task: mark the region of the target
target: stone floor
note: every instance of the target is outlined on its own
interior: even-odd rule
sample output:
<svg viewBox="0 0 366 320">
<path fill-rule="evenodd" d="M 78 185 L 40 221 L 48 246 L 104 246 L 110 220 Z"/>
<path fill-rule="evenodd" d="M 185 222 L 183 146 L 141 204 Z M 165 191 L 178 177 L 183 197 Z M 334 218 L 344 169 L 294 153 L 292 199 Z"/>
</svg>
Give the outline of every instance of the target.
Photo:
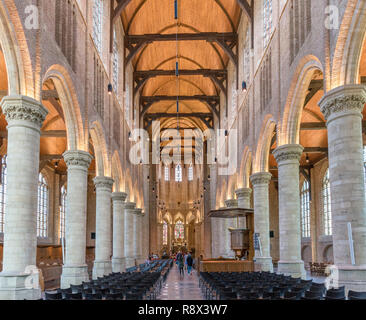
<svg viewBox="0 0 366 320">
<path fill-rule="evenodd" d="M 199 282 L 198 277 L 196 271 L 193 271 L 193 275 L 188 275 L 185 269 L 184 277 L 180 279 L 178 267 L 174 265 L 169 274 L 167 280 L 163 286 L 160 296 L 159 295 L 158 300 L 204 300 L 199 287 Z"/>
</svg>

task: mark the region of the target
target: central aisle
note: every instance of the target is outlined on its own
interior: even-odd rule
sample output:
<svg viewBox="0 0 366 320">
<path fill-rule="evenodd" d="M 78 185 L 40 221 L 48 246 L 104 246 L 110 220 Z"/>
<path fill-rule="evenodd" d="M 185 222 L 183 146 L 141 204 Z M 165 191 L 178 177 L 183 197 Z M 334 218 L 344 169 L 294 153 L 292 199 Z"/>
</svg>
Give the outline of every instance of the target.
<svg viewBox="0 0 366 320">
<path fill-rule="evenodd" d="M 179 271 L 175 263 L 169 274 L 167 280 L 163 286 L 161 293 L 157 300 L 204 300 L 199 287 L 199 281 L 196 270 L 193 271 L 193 275 L 188 275 L 186 269 L 184 274 L 184 278 L 181 280 L 179 275 Z"/>
</svg>

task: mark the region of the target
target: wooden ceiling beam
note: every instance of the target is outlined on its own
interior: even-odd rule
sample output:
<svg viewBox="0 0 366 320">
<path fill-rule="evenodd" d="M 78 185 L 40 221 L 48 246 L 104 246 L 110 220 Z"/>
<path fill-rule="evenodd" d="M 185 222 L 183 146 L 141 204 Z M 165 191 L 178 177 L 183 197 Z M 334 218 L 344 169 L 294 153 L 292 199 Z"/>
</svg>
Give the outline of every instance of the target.
<svg viewBox="0 0 366 320">
<path fill-rule="evenodd" d="M 228 33 L 206 32 L 200 33 L 193 33 L 171 34 L 155 34 L 133 35 L 126 35 L 124 43 L 125 47 L 130 53 L 125 58 L 125 65 L 132 61 L 132 60 L 145 45 L 155 42 L 160 41 L 206 41 L 211 43 L 215 42 L 225 51 L 236 66 L 237 66 L 238 62 L 238 55 L 234 52 L 233 48 L 237 47 L 238 41 L 238 37 L 237 33 Z"/>
<path fill-rule="evenodd" d="M 178 115 L 175 113 L 153 113 L 151 114 L 146 114 L 144 118 L 144 127 L 146 130 L 149 129 L 152 124 L 152 122 L 158 119 L 163 118 L 197 118 L 201 120 L 207 127 L 208 128 L 213 129 L 214 125 L 213 113 L 179 113 Z"/>
<path fill-rule="evenodd" d="M 209 78 L 220 88 L 223 93 L 227 96 L 227 70 L 200 69 L 195 69 L 191 70 L 179 70 L 178 72 L 179 76 L 193 76 L 200 75 Z M 176 70 L 149 70 L 145 71 L 134 71 L 134 96 L 140 91 L 149 79 L 161 76 L 176 76 Z"/>
<path fill-rule="evenodd" d="M 219 119 L 220 115 L 220 98 L 221 97 L 217 96 L 196 95 L 192 96 L 140 96 L 140 104 L 143 108 L 140 117 L 144 117 L 147 112 L 153 104 L 163 101 L 177 101 L 177 99 L 180 101 L 192 101 L 197 100 L 206 103 L 212 113 L 216 115 Z"/>
</svg>

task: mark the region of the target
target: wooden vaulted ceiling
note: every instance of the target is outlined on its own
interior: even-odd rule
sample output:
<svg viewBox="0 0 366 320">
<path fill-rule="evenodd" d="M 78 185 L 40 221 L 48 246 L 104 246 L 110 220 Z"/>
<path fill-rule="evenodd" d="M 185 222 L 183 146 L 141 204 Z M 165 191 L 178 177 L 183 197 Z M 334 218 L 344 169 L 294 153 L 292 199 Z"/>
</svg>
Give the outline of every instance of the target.
<svg viewBox="0 0 366 320">
<path fill-rule="evenodd" d="M 128 36 L 149 34 L 201 33 L 205 32 L 230 33 L 236 33 L 240 20 L 241 10 L 237 0 L 178 0 L 178 9 L 179 15 L 178 24 L 174 16 L 174 0 L 130 0 L 124 7 L 121 16 L 125 32 Z M 134 71 L 165 70 L 175 70 L 176 57 L 178 53 L 179 70 L 192 70 L 203 69 L 220 70 L 225 69 L 229 60 L 228 54 L 215 42 L 208 42 L 204 40 L 196 40 L 194 41 L 179 41 L 177 46 L 177 41 L 159 41 L 150 43 L 144 46 L 132 60 Z M 192 96 L 196 95 L 219 96 L 221 89 L 211 78 L 201 75 L 179 75 L 179 90 L 175 75 L 153 77 L 146 81 L 139 92 L 143 96 Z M 180 112 L 184 114 L 199 113 L 211 113 L 206 103 L 195 100 L 190 101 L 181 101 L 180 106 Z M 176 103 L 172 101 L 161 101 L 152 105 L 149 109 L 147 114 L 166 113 L 176 113 Z M 175 128 L 177 125 L 174 119 L 161 119 L 165 127 Z M 197 119 L 188 118 L 183 120 L 187 127 L 197 127 Z M 202 121 L 198 120 L 201 124 L 201 128 L 207 127 Z"/>
</svg>

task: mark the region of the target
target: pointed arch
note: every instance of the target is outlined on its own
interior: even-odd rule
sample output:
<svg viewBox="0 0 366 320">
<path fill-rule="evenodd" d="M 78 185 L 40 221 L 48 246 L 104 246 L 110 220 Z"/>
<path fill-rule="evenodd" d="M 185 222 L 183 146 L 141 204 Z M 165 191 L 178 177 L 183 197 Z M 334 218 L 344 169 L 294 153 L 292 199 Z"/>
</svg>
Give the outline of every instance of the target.
<svg viewBox="0 0 366 320">
<path fill-rule="evenodd" d="M 112 157 L 112 177 L 114 181 L 114 192 L 124 192 L 122 191 L 123 185 L 123 180 L 121 164 L 118 151 L 116 150 L 115 150 Z"/>
<path fill-rule="evenodd" d="M 323 73 L 323 68 L 318 58 L 312 55 L 308 55 L 301 60 L 297 68 L 293 77 L 291 86 L 287 98 L 281 125 L 279 129 L 280 132 L 278 142 L 279 142 L 279 146 L 287 144 L 298 144 L 300 135 L 300 125 L 304 104 L 310 83 L 315 72 L 319 71 Z"/>
<path fill-rule="evenodd" d="M 104 176 L 111 177 L 111 167 L 109 158 L 107 145 L 105 141 L 105 137 L 103 129 L 101 125 L 98 121 L 92 123 L 90 130 L 90 134 L 93 144 L 95 152 L 96 168 L 96 172 L 97 176 Z"/>
<path fill-rule="evenodd" d="M 238 176 L 238 180 L 237 182 L 238 188 L 249 188 L 249 183 L 252 167 L 252 153 L 247 145 L 244 149 L 243 156 L 241 162 L 240 171 Z"/>
<path fill-rule="evenodd" d="M 347 5 L 339 31 L 335 52 L 333 56 L 331 83 L 327 89 L 330 90 L 346 84 L 355 84 L 359 83 L 359 69 L 363 46 L 366 36 L 366 2 L 363 0 L 348 0 Z"/>
<path fill-rule="evenodd" d="M 268 160 L 271 146 L 271 142 L 275 131 L 276 126 L 276 122 L 273 120 L 272 115 L 267 115 L 264 120 L 257 146 L 254 158 L 253 169 L 253 173 L 264 172 L 268 172 L 269 170 Z"/>
<path fill-rule="evenodd" d="M 50 79 L 53 81 L 60 100 L 66 123 L 68 150 L 78 150 L 87 151 L 88 146 L 85 140 L 85 135 L 81 113 L 76 91 L 71 78 L 66 69 L 60 65 L 53 65 L 48 69 L 43 78 L 43 83 Z"/>
</svg>

